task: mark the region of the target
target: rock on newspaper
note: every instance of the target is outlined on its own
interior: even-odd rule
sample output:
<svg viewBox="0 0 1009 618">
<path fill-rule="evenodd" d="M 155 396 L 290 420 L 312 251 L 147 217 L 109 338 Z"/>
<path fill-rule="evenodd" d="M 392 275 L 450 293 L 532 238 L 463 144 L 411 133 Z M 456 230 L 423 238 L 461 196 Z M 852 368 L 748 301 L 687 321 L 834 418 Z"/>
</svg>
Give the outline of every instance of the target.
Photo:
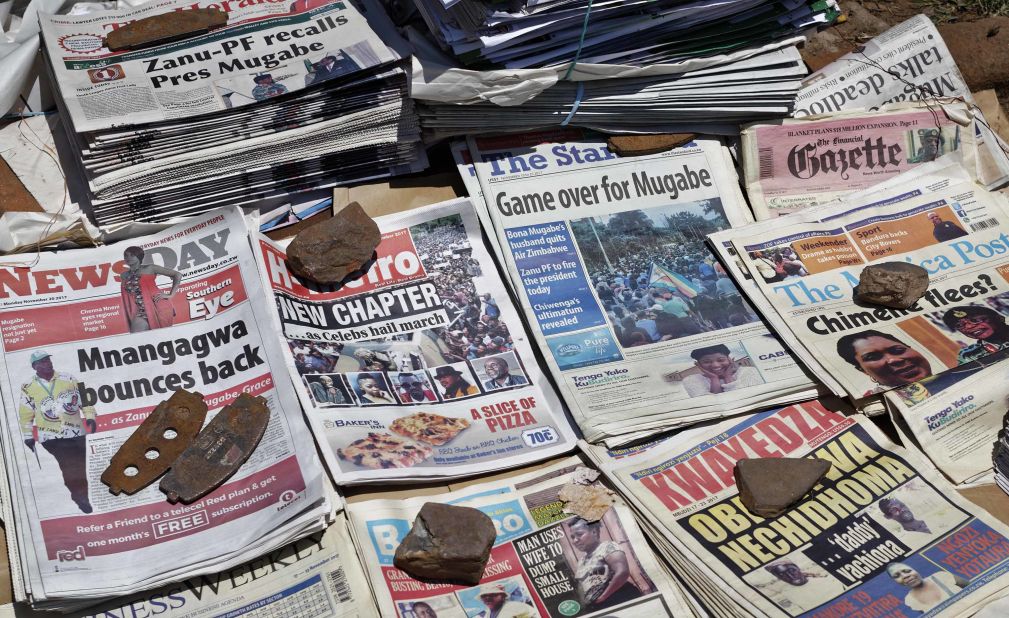
<svg viewBox="0 0 1009 618">
<path fill-rule="evenodd" d="M 622 158 L 608 151 L 605 138 L 577 129 L 469 140 L 479 190 L 512 281 L 548 363 L 577 422 L 589 440 L 626 441 L 643 434 L 779 402 L 808 398 L 813 384 L 780 342 L 772 336 L 704 242 L 706 234 L 747 222 L 747 210 L 723 147 L 715 140 L 699 140 L 681 148 L 650 156 Z"/>
<path fill-rule="evenodd" d="M 586 445 L 587 451 L 662 540 L 682 575 L 693 585 L 714 616 L 746 615 L 828 617 L 969 615 L 984 604 L 1005 594 L 1009 579 L 1009 528 L 964 500 L 921 459 L 890 442 L 872 423 L 860 415 L 846 417 L 814 401 L 723 422 L 698 431 L 618 452 Z M 746 457 L 811 457 L 829 461 L 833 467 L 807 498 L 776 518 L 765 519 L 750 514 L 741 504 L 733 477 L 734 462 Z"/>
<path fill-rule="evenodd" d="M 375 219 L 383 232 L 376 259 L 364 276 L 333 288 L 309 287 L 286 269 L 284 248 L 260 236 L 256 252 L 267 287 L 273 291 L 289 368 L 307 414 L 338 484 L 459 476 L 505 468 L 574 449 L 574 435 L 555 392 L 540 371 L 524 330 L 481 235 L 477 218 L 469 199 L 460 199 Z"/>
<path fill-rule="evenodd" d="M 439 495 L 402 500 L 369 500 L 347 504 L 353 533 L 384 617 L 419 618 L 425 606 L 432 615 L 457 618 L 467 617 L 554 618 L 585 616 L 614 618 L 691 616 L 687 599 L 644 539 L 629 508 L 619 500 L 595 523 L 567 514 L 558 493 L 580 472 L 591 472 L 574 456 L 540 470 Z M 479 586 L 421 582 L 393 565 L 394 553 L 423 504 L 431 500 L 479 509 L 494 521 L 498 535 Z"/>
<path fill-rule="evenodd" d="M 0 428 L 11 499 L 4 501 L 4 517 L 20 550 L 18 569 L 24 574 L 24 595 L 37 606 L 60 607 L 121 595 L 233 566 L 320 528 L 331 508 L 323 483 L 324 471 L 312 444 L 270 326 L 273 319 L 249 245 L 246 224 L 239 209 L 223 209 L 147 236 L 99 248 L 42 254 L 30 269 L 18 264 L 23 256 L 0 261 L 0 388 L 7 413 Z M 132 496 L 115 496 L 98 480 L 113 454 L 158 403 L 180 387 L 203 393 L 212 415 L 243 393 L 266 397 L 272 414 L 264 437 L 253 455 L 225 484 L 190 505 L 169 504 L 155 483 Z"/>
</svg>

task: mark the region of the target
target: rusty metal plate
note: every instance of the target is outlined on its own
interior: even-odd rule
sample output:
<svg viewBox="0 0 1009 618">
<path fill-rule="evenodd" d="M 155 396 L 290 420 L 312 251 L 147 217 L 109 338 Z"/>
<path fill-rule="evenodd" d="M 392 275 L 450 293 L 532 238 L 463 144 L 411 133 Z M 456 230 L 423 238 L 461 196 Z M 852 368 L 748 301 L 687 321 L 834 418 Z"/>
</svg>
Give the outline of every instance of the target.
<svg viewBox="0 0 1009 618">
<path fill-rule="evenodd" d="M 190 445 L 203 426 L 208 410 L 201 394 L 179 389 L 168 399 L 160 403 L 118 450 L 112 458 L 109 465 L 99 478 L 115 496 L 123 492 L 130 496 L 150 484 L 171 467 L 176 458 Z"/>
<path fill-rule="evenodd" d="M 199 434 L 193 444 L 175 461 L 170 472 L 161 480 L 160 489 L 167 494 L 169 502 L 189 504 L 218 487 L 236 472 L 256 448 L 265 432 L 270 416 L 270 411 L 263 397 L 242 393 L 236 401 L 223 408 Z"/>
<path fill-rule="evenodd" d="M 226 12 L 216 8 L 200 8 L 196 9 L 169 12 L 137 20 L 110 33 L 105 39 L 105 45 L 111 51 L 145 48 L 187 38 L 227 24 L 228 17 Z"/>
</svg>

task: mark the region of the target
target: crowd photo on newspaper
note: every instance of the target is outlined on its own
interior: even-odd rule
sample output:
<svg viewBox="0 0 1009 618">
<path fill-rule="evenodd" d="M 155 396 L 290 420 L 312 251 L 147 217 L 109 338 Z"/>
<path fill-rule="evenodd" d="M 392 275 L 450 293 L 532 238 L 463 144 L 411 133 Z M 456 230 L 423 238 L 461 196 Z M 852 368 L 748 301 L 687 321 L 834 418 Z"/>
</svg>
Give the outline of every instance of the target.
<svg viewBox="0 0 1009 618">
<path fill-rule="evenodd" d="M 885 6 L 853 0 L 119 0 L 110 2 L 0 1 L 0 488 L 0 618 L 78 617 L 505 618 L 756 618 L 999 617 L 1009 615 L 1009 118 L 1009 8 L 993 3 L 904 0 Z"/>
</svg>

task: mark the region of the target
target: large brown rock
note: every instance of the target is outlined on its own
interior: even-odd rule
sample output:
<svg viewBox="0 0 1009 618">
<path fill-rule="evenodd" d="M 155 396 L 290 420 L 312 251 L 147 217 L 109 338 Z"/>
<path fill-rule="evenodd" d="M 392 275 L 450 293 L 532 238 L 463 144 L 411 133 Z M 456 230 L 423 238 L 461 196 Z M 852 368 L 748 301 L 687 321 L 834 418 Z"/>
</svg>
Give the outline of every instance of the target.
<svg viewBox="0 0 1009 618">
<path fill-rule="evenodd" d="M 805 496 L 824 477 L 831 467 L 831 463 L 825 460 L 813 458 L 750 458 L 737 461 L 734 472 L 741 503 L 752 513 L 760 517 L 777 517 Z"/>
<path fill-rule="evenodd" d="M 357 202 L 352 202 L 331 218 L 305 229 L 296 236 L 287 248 L 287 262 L 292 271 L 299 276 L 322 285 L 335 285 L 344 280 L 349 274 L 359 270 L 372 259 L 375 249 L 382 238 L 378 227 Z"/>
<path fill-rule="evenodd" d="M 911 307 L 927 290 L 929 283 L 928 272 L 920 266 L 904 262 L 885 262 L 867 266 L 862 270 L 855 295 L 857 301 L 903 309 Z"/>
<path fill-rule="evenodd" d="M 492 520 L 481 511 L 471 508 L 428 502 L 422 507 L 416 518 L 412 529 L 397 548 L 394 558 L 394 565 L 416 578 L 459 581 L 476 585 L 481 578 L 496 536 L 496 530 Z"/>
</svg>

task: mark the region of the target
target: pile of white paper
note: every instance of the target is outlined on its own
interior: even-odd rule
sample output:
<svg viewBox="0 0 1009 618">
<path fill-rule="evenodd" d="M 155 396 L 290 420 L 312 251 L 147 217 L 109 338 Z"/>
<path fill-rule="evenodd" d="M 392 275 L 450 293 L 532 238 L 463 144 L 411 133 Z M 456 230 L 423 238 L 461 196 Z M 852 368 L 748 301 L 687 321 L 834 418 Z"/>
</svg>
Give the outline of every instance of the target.
<svg viewBox="0 0 1009 618">
<path fill-rule="evenodd" d="M 201 212 L 215 206 L 259 203 L 337 184 L 420 169 L 427 163 L 419 143 L 418 121 L 407 93 L 408 81 L 400 53 L 388 46 L 399 41 L 380 8 L 369 7 L 364 14 L 348 3 L 332 2 L 307 7 L 277 3 L 229 4 L 227 26 L 186 40 L 142 49 L 110 52 L 102 36 L 122 23 L 189 7 L 185 0 L 161 0 L 130 10 L 96 12 L 80 16 L 42 16 L 46 55 L 58 86 L 60 103 L 88 189 L 95 219 L 102 225 L 126 220 L 155 221 Z"/>
</svg>

